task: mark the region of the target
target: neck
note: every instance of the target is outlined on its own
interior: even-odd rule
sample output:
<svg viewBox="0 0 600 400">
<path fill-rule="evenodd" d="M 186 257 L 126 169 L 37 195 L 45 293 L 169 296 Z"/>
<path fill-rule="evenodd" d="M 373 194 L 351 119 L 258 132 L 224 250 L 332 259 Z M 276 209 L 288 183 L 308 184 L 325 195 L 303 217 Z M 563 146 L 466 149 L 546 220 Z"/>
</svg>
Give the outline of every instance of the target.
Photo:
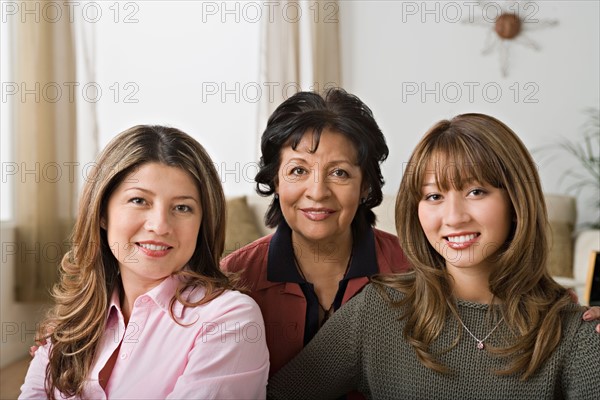
<svg viewBox="0 0 600 400">
<path fill-rule="evenodd" d="M 346 270 L 350 260 L 352 248 L 352 234 L 348 230 L 348 235 L 332 241 L 309 242 L 292 232 L 292 241 L 294 254 L 301 272 L 309 282 L 316 282 L 325 279 L 332 279 L 341 280 Z"/>
<path fill-rule="evenodd" d="M 467 268 L 459 268 L 448 266 L 448 271 L 452 278 L 451 285 L 455 297 L 464 300 L 477 303 L 486 304 L 492 304 L 493 296 L 489 288 L 489 274 L 487 271 L 475 270 Z"/>
<path fill-rule="evenodd" d="M 136 299 L 160 284 L 164 279 L 157 281 L 146 281 L 142 282 L 138 280 L 131 279 L 121 274 L 121 289 L 120 298 L 121 310 L 125 320 L 126 325 L 127 324 L 131 315 Z"/>
</svg>

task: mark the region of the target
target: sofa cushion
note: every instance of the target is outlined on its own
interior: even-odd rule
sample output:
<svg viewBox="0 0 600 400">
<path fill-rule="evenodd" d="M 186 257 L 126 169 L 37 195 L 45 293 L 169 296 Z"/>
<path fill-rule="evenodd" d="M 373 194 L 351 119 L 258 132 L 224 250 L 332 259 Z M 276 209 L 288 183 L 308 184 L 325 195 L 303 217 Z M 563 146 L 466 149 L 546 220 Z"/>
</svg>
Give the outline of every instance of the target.
<svg viewBox="0 0 600 400">
<path fill-rule="evenodd" d="M 232 197 L 227 199 L 226 237 L 225 242 L 225 248 L 223 257 L 236 250 L 257 239 L 262 236 L 257 225 L 255 215 L 248 206 L 246 196 Z"/>
<path fill-rule="evenodd" d="M 550 249 L 547 264 L 551 276 L 573 278 L 573 240 L 574 228 L 576 221 L 576 202 L 574 197 L 554 194 L 545 194 L 545 201 L 547 206 L 549 223 L 548 227 L 549 243 Z"/>
<path fill-rule="evenodd" d="M 573 241 L 572 237 L 573 231 L 573 225 L 567 222 L 555 221 L 550 220 L 548 226 L 549 234 L 550 249 L 547 263 L 549 272 L 553 276 L 573 278 Z"/>
</svg>

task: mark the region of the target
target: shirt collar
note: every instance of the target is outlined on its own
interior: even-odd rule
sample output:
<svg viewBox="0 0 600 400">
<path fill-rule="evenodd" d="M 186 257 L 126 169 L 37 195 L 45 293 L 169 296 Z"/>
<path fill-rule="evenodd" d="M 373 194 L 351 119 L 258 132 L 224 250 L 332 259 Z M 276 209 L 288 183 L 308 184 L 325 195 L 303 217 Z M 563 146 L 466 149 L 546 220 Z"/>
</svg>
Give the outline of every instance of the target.
<svg viewBox="0 0 600 400">
<path fill-rule="evenodd" d="M 379 269 L 377 263 L 377 258 L 375 244 L 375 236 L 372 228 L 370 228 L 362 234 L 359 240 L 354 240 L 353 245 L 351 262 L 347 273 L 345 279 L 351 279 L 359 277 L 369 277 L 378 273 Z"/>
<path fill-rule="evenodd" d="M 114 287 L 109 301 L 109 305 L 107 311 L 107 319 L 109 316 L 114 308 L 117 312 L 121 313 L 120 299 L 119 296 L 120 287 L 120 283 L 117 283 Z"/>
<path fill-rule="evenodd" d="M 146 296 L 153 300 L 155 304 L 168 313 L 170 308 L 170 303 L 180 282 L 180 280 L 175 276 L 171 275 L 163 280 L 161 283 L 144 294 L 139 297 Z M 109 316 L 113 308 L 122 314 L 120 300 L 120 284 L 117 284 L 113 290 L 109 303 L 109 306 L 107 312 L 107 317 Z M 180 302 L 175 302 L 173 311 L 175 316 L 180 316 L 183 307 Z"/>
<path fill-rule="evenodd" d="M 146 293 L 145 295 L 149 297 L 161 308 L 168 313 L 170 308 L 170 303 L 174 296 L 177 288 L 180 283 L 180 279 L 176 276 L 171 275 L 165 279 L 158 285 Z M 177 309 L 175 307 L 174 311 Z M 177 305 L 179 302 L 176 302 Z"/>
<path fill-rule="evenodd" d="M 271 240 L 267 262 L 267 279 L 272 282 L 288 282 L 303 283 L 304 281 L 297 269 L 294 257 L 291 237 L 292 233 L 291 229 L 284 220 L 279 225 Z M 353 278 L 362 277 L 370 277 L 378 272 L 374 233 L 372 227 L 365 231 L 359 240 L 353 240 L 352 256 L 349 268 L 344 279 L 348 280 Z"/>
<path fill-rule="evenodd" d="M 272 282 L 291 282 L 300 283 L 304 282 L 296 267 L 291 237 L 292 232 L 285 220 L 279 224 L 271 239 L 267 261 L 267 279 Z"/>
</svg>

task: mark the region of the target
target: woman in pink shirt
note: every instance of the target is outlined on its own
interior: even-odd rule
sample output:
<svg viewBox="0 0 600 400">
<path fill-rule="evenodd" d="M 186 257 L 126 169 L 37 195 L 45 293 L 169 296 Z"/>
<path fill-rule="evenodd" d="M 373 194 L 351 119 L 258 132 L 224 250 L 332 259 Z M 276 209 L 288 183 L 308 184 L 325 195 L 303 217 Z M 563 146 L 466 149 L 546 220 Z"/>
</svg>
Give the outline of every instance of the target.
<svg viewBox="0 0 600 400">
<path fill-rule="evenodd" d="M 136 126 L 115 137 L 100 155 L 91 174 L 87 176 L 79 207 L 79 215 L 73 233 L 73 249 L 62 259 L 60 279 L 53 292 L 56 303 L 40 326 L 39 340 L 47 342 L 35 352 L 19 398 L 115 398 L 140 399 L 161 398 L 193 399 L 264 398 L 269 366 L 263 320 L 258 307 L 251 298 L 233 290 L 230 281 L 219 269 L 219 259 L 224 247 L 225 203 L 220 181 L 211 159 L 196 140 L 176 129 L 157 126 Z"/>
</svg>

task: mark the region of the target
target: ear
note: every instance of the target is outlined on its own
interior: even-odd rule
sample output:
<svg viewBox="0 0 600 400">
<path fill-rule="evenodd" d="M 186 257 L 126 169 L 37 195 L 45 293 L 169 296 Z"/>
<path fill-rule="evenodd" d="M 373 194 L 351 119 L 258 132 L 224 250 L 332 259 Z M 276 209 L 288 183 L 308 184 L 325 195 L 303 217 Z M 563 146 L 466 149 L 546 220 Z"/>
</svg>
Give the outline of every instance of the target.
<svg viewBox="0 0 600 400">
<path fill-rule="evenodd" d="M 360 196 L 361 204 L 365 202 L 368 197 L 368 196 L 370 192 L 370 187 L 366 187 L 362 189 Z"/>
<path fill-rule="evenodd" d="M 107 229 L 107 224 L 106 219 L 105 217 L 101 217 L 100 222 L 100 227 L 105 230 Z"/>
</svg>

